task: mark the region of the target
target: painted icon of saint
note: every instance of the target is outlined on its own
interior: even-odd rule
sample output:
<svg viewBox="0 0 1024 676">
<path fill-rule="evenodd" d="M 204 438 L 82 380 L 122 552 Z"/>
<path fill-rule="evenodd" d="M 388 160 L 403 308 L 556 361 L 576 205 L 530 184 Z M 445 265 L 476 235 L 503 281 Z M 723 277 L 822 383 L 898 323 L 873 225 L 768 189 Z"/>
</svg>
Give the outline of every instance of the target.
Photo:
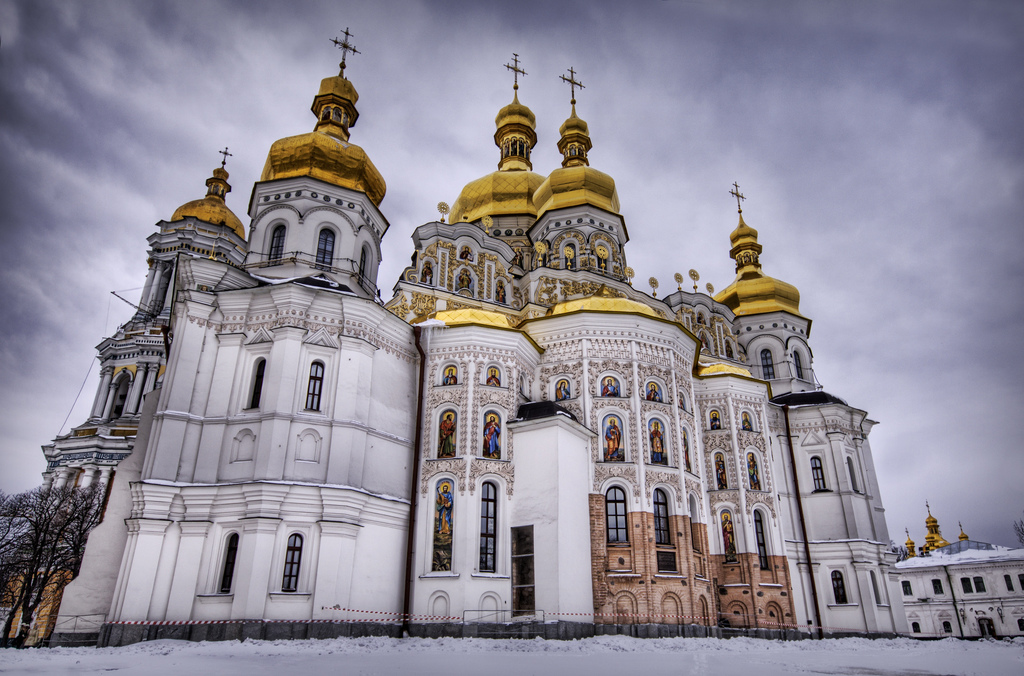
<svg viewBox="0 0 1024 676">
<path fill-rule="evenodd" d="M 473 254 L 471 250 L 468 246 L 463 246 L 460 251 L 459 258 L 461 260 L 473 261 Z"/>
<path fill-rule="evenodd" d="M 445 368 L 443 380 L 443 385 L 458 385 L 458 374 L 456 366 L 449 366 Z"/>
<path fill-rule="evenodd" d="M 649 426 L 649 434 L 651 453 L 651 464 L 668 465 L 667 457 L 664 446 L 664 435 L 662 426 L 659 420 L 652 420 Z"/>
<path fill-rule="evenodd" d="M 723 511 L 721 515 L 721 523 L 723 542 L 723 546 L 726 562 L 737 562 L 737 555 L 734 528 L 731 512 L 727 511 Z"/>
<path fill-rule="evenodd" d="M 747 412 L 743 412 L 741 418 L 741 425 L 743 430 L 748 431 L 752 431 L 752 425 L 750 416 Z"/>
<path fill-rule="evenodd" d="M 604 461 L 608 462 L 620 462 L 625 460 L 623 451 L 621 447 L 622 435 L 622 431 L 621 424 L 617 416 L 607 416 L 604 433 L 605 445 Z"/>
<path fill-rule="evenodd" d="M 747 465 L 749 482 L 751 490 L 761 490 L 761 485 L 759 477 L 759 470 L 757 460 L 755 456 L 752 452 L 748 452 L 747 457 Z"/>
<path fill-rule="evenodd" d="M 620 391 L 618 382 L 613 376 L 608 376 L 603 379 L 601 394 L 602 397 L 620 397 Z"/>
<path fill-rule="evenodd" d="M 459 272 L 457 280 L 457 291 L 468 290 L 472 295 L 474 288 L 474 283 L 472 277 L 466 268 L 462 268 Z"/>
<path fill-rule="evenodd" d="M 656 382 L 649 382 L 647 387 L 646 398 L 649 401 L 662 402 L 663 400 L 662 394 L 660 388 Z"/>
<path fill-rule="evenodd" d="M 490 367 L 487 372 L 486 385 L 498 387 L 501 385 L 500 374 L 499 370 L 495 367 Z"/>
<path fill-rule="evenodd" d="M 421 277 L 422 283 L 429 285 L 433 285 L 433 267 L 431 261 L 427 259 L 423 265 Z"/>
<path fill-rule="evenodd" d="M 454 501 L 452 491 L 452 485 L 450 481 L 441 481 L 437 488 L 436 501 L 436 510 L 437 514 L 436 525 L 436 531 L 438 534 L 449 535 L 452 533 L 452 510 Z"/>
<path fill-rule="evenodd" d="M 686 429 L 682 430 L 683 451 L 684 457 L 685 469 L 692 472 L 692 467 L 690 458 L 689 447 L 688 433 Z"/>
<path fill-rule="evenodd" d="M 500 459 L 501 455 L 501 434 L 500 419 L 497 413 L 489 412 L 485 416 L 485 423 L 483 431 L 483 456 L 490 459 Z"/>
<path fill-rule="evenodd" d="M 456 413 L 452 410 L 447 410 L 442 415 L 439 426 L 438 458 L 451 458 L 456 456 Z"/>
<path fill-rule="evenodd" d="M 720 415 L 718 411 L 714 410 L 710 412 L 710 429 L 717 430 L 721 429 Z"/>
<path fill-rule="evenodd" d="M 728 484 L 724 458 L 723 454 L 715 454 L 715 462 L 716 484 L 718 490 L 723 490 L 728 488 Z"/>
<path fill-rule="evenodd" d="M 556 401 L 559 401 L 571 398 L 571 387 L 569 381 L 566 379 L 561 379 L 556 383 L 555 396 Z"/>
<path fill-rule="evenodd" d="M 499 280 L 496 284 L 495 291 L 495 299 L 497 303 L 506 304 L 506 294 L 504 282 Z"/>
</svg>

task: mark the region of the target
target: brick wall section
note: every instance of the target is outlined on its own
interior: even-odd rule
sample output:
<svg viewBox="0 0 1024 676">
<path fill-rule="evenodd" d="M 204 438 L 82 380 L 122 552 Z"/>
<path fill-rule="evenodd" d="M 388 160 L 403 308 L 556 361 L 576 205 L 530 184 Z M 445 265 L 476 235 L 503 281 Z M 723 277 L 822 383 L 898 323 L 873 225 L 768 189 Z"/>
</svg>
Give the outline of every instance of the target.
<svg viewBox="0 0 1024 676">
<path fill-rule="evenodd" d="M 775 628 L 779 624 L 795 624 L 792 590 L 788 574 L 787 558 L 779 556 L 769 556 L 767 569 L 761 569 L 756 553 L 738 553 L 736 563 L 726 563 L 724 555 L 711 555 L 710 562 L 713 577 L 718 583 L 717 602 L 723 619 L 727 619 L 731 627 L 758 627 Z"/>
</svg>

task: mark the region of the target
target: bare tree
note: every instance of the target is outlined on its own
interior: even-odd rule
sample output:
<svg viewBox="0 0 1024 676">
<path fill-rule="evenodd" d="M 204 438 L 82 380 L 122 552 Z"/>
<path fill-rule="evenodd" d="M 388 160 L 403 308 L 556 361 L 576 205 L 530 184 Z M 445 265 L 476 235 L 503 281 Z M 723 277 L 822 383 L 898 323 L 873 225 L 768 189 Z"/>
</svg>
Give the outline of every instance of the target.
<svg viewBox="0 0 1024 676">
<path fill-rule="evenodd" d="M 35 614 L 46 599 L 54 599 L 66 583 L 78 573 L 89 531 L 101 520 L 105 491 L 93 485 L 87 488 L 62 487 L 58 488 L 41 488 L 8 497 L 0 503 L 0 574 L 4 585 L 0 590 L 6 597 L 4 601 L 11 609 L 4 623 L 1 637 L 6 642 L 15 619 L 20 622 L 15 637 L 9 642 L 16 646 L 23 645 L 29 633 Z"/>
<path fill-rule="evenodd" d="M 1019 544 L 1024 548 L 1024 519 L 1018 520 L 1013 523 L 1013 527 Z"/>
<path fill-rule="evenodd" d="M 896 561 L 899 562 L 905 560 L 909 557 L 909 553 L 907 547 L 890 540 L 890 551 L 895 554 L 897 558 Z"/>
</svg>

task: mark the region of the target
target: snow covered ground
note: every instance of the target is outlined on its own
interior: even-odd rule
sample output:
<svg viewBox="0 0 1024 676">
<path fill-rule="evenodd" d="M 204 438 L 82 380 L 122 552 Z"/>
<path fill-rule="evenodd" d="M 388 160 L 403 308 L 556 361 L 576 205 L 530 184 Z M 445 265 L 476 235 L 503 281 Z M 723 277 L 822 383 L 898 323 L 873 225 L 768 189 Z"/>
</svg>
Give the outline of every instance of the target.
<svg viewBox="0 0 1024 676">
<path fill-rule="evenodd" d="M 261 676 L 310 676 L 323 673 L 349 676 L 405 673 L 416 675 L 486 674 L 490 676 L 544 674 L 567 676 L 578 674 L 658 674 L 724 676 L 792 676 L 796 674 L 842 674 L 898 676 L 944 675 L 1017 676 L 1024 674 L 1024 640 L 965 642 L 949 639 L 938 641 L 843 639 L 819 641 L 782 642 L 750 639 L 635 639 L 624 637 L 600 637 L 571 642 L 535 640 L 346 638 L 318 641 L 191 642 L 163 640 L 116 648 L 67 648 L 0 651 L 0 673 L 41 675 L 56 674 L 82 675 L 118 672 L 118 676 L 198 676 L 202 674 Z"/>
</svg>

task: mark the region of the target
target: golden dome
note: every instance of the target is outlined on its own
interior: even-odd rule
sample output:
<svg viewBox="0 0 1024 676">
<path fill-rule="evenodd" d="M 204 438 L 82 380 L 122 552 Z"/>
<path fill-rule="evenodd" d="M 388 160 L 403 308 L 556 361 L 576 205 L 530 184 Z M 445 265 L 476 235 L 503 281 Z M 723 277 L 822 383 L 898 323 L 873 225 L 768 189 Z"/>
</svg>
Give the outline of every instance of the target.
<svg viewBox="0 0 1024 676">
<path fill-rule="evenodd" d="M 535 115 L 530 108 L 519 102 L 516 90 L 512 102 L 500 109 L 495 119 L 496 128 L 500 130 L 503 126 L 516 124 L 525 126 L 533 130 L 536 130 L 536 120 Z"/>
<path fill-rule="evenodd" d="M 551 316 L 566 314 L 579 311 L 633 313 L 658 318 L 657 313 L 648 305 L 617 295 L 619 292 L 610 289 L 606 286 L 602 286 L 595 294 L 584 298 L 558 302 L 551 311 Z"/>
<path fill-rule="evenodd" d="M 265 181 L 304 176 L 308 176 L 331 184 L 365 193 L 378 207 L 386 194 L 386 185 L 381 175 L 362 148 L 349 142 L 349 128 L 355 125 L 358 115 L 355 104 L 359 96 L 352 83 L 341 74 L 323 79 L 310 110 L 318 117 L 314 132 L 280 139 L 270 149 L 260 180 Z"/>
<path fill-rule="evenodd" d="M 584 135 L 589 136 L 589 129 L 587 123 L 576 115 L 575 106 L 573 106 L 571 116 L 563 123 L 559 129 L 560 138 L 570 133 L 578 133 Z"/>
<path fill-rule="evenodd" d="M 435 312 L 432 318 L 444 322 L 448 327 L 468 324 L 490 326 L 508 329 L 513 328 L 504 314 L 473 308 L 456 309 Z"/>
<path fill-rule="evenodd" d="M 737 276 L 734 282 L 714 296 L 715 300 L 725 304 L 738 316 L 759 314 L 777 311 L 782 311 L 799 316 L 799 292 L 796 287 L 783 281 L 767 276 L 762 272 L 759 257 L 763 247 L 757 242 L 757 231 L 746 224 L 740 212 L 738 227 L 729 235 L 733 246 L 729 254 L 736 262 Z"/>
<path fill-rule="evenodd" d="M 586 165 L 580 165 L 559 168 L 553 171 L 536 191 L 533 198 L 533 202 L 538 218 L 548 211 L 561 208 L 585 205 L 590 205 L 612 213 L 618 213 L 620 207 L 614 180 L 611 176 Z"/>
<path fill-rule="evenodd" d="M 204 198 L 188 202 L 176 209 L 171 219 L 172 223 L 190 217 L 209 223 L 229 227 L 242 239 L 246 239 L 245 229 L 239 218 L 226 206 L 224 195 L 232 189 L 227 182 L 229 174 L 223 167 L 219 167 L 214 170 L 211 178 L 207 179 L 208 192 Z"/>
<path fill-rule="evenodd" d="M 454 223 L 461 221 L 475 221 L 485 216 L 516 214 L 525 214 L 536 218 L 533 200 L 534 191 L 544 182 L 544 177 L 531 171 L 497 171 L 470 182 L 465 186 L 452 207 L 449 222 Z"/>
</svg>

